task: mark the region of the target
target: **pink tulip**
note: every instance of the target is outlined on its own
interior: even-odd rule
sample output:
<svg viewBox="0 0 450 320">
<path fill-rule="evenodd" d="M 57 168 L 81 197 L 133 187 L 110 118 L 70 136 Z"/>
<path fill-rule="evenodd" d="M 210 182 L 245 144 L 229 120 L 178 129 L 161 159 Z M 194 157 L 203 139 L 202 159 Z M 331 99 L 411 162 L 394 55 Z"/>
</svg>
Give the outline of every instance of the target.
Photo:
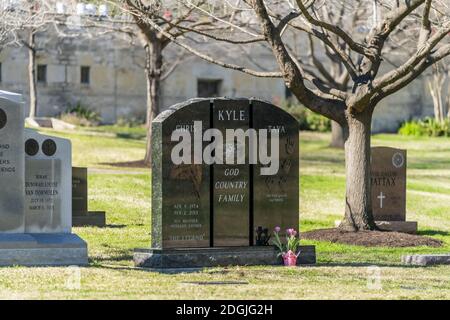
<svg viewBox="0 0 450 320">
<path fill-rule="evenodd" d="M 279 226 L 276 226 L 274 229 L 276 233 L 279 233 L 281 229 Z"/>
</svg>

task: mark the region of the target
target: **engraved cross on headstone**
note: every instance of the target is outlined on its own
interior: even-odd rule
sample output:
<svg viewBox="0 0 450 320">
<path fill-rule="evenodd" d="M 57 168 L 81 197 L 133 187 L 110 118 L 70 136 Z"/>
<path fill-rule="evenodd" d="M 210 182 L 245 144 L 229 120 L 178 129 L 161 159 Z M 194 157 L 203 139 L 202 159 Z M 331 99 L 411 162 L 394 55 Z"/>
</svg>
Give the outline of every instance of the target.
<svg viewBox="0 0 450 320">
<path fill-rule="evenodd" d="M 387 198 L 386 197 L 383 193 L 384 192 L 380 192 L 380 195 L 377 197 L 380 201 L 380 208 L 383 208 L 383 199 Z"/>
</svg>

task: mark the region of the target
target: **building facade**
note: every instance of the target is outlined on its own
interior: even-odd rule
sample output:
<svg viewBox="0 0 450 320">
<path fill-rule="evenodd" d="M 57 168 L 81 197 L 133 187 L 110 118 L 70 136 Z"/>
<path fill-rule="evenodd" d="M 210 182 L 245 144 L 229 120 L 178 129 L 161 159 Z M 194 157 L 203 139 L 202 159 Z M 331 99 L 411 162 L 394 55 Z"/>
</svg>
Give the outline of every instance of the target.
<svg viewBox="0 0 450 320">
<path fill-rule="evenodd" d="M 110 35 L 99 37 L 59 37 L 49 32 L 37 35 L 37 60 L 36 67 L 38 95 L 38 105 L 37 116 L 57 116 L 78 103 L 99 113 L 103 123 L 114 123 L 120 119 L 135 118 L 145 119 L 146 97 L 146 82 L 144 68 L 144 50 L 141 45 Z M 279 105 L 289 95 L 281 79 L 255 78 L 237 71 L 228 70 L 194 57 L 189 57 L 179 63 L 172 73 L 162 82 L 161 97 L 161 105 L 163 110 L 176 103 L 199 96 L 257 97 Z M 394 132 L 403 121 L 433 114 L 432 102 L 423 80 L 419 80 L 395 95 L 387 99 L 376 109 L 373 122 L 373 132 Z M 0 89 L 24 94 L 27 105 L 29 88 L 28 79 L 28 50 L 24 47 L 6 48 L 0 55 Z M 259 53 L 252 58 L 271 70 L 276 70 L 272 55 Z M 165 53 L 165 59 L 170 62 L 178 60 L 180 48 L 170 46 Z M 237 62 L 250 63 L 235 51 L 234 58 Z M 223 56 L 232 55 L 225 49 L 217 54 Z"/>
</svg>

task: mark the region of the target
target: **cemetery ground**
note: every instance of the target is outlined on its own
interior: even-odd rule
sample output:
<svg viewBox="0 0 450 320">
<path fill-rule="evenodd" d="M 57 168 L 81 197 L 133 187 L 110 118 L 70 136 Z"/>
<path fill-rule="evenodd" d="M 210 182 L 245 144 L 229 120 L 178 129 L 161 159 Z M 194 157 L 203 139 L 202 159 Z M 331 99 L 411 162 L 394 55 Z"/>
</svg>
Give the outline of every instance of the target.
<svg viewBox="0 0 450 320">
<path fill-rule="evenodd" d="M 22 267 L 0 268 L 0 298 L 63 299 L 312 299 L 399 299 L 450 299 L 450 266 L 420 267 L 401 266 L 402 254 L 425 253 L 450 253 L 450 138 L 415 138 L 392 135 L 374 135 L 372 144 L 408 149 L 407 219 L 419 223 L 419 234 L 442 240 L 444 246 L 437 248 L 426 247 L 400 248 L 352 246 L 321 241 L 302 240 L 302 244 L 315 244 L 317 252 L 317 266 L 289 268 L 281 267 L 235 267 L 206 269 L 202 271 L 168 274 L 133 268 L 132 260 L 133 249 L 150 247 L 151 178 L 149 169 L 132 165 L 144 156 L 144 130 L 137 128 L 100 127 L 69 132 L 42 131 L 73 140 L 73 166 L 89 166 L 89 210 L 107 211 L 107 228 L 73 228 L 75 232 L 88 242 L 90 266 L 78 269 L 57 267 L 45 268 L 28 268 Z M 343 151 L 328 148 L 329 134 L 302 132 L 300 136 L 301 141 L 300 208 L 300 232 L 333 227 L 334 221 L 342 217 L 344 210 L 343 198 L 345 189 L 344 158 Z M 370 269 L 374 264 L 381 269 Z M 378 274 L 381 287 L 377 285 Z"/>
</svg>

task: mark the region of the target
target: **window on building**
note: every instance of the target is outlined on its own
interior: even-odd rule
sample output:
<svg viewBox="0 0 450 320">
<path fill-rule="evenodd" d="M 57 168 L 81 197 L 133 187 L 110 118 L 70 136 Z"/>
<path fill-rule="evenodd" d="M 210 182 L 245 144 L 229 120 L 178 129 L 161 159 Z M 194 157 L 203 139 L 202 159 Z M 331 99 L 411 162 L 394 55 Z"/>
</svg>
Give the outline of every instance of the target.
<svg viewBox="0 0 450 320">
<path fill-rule="evenodd" d="M 90 84 L 90 67 L 88 66 L 82 66 L 81 69 L 81 78 L 80 80 L 81 84 Z"/>
<path fill-rule="evenodd" d="M 220 96 L 220 88 L 222 81 L 222 80 L 199 79 L 198 79 L 197 84 L 197 96 L 200 97 L 215 97 Z"/>
<path fill-rule="evenodd" d="M 42 83 L 46 83 L 47 81 L 47 65 L 38 65 L 37 68 L 37 82 Z"/>
<path fill-rule="evenodd" d="M 288 100 L 292 98 L 293 96 L 292 92 L 286 85 L 285 90 L 285 99 Z"/>
</svg>

